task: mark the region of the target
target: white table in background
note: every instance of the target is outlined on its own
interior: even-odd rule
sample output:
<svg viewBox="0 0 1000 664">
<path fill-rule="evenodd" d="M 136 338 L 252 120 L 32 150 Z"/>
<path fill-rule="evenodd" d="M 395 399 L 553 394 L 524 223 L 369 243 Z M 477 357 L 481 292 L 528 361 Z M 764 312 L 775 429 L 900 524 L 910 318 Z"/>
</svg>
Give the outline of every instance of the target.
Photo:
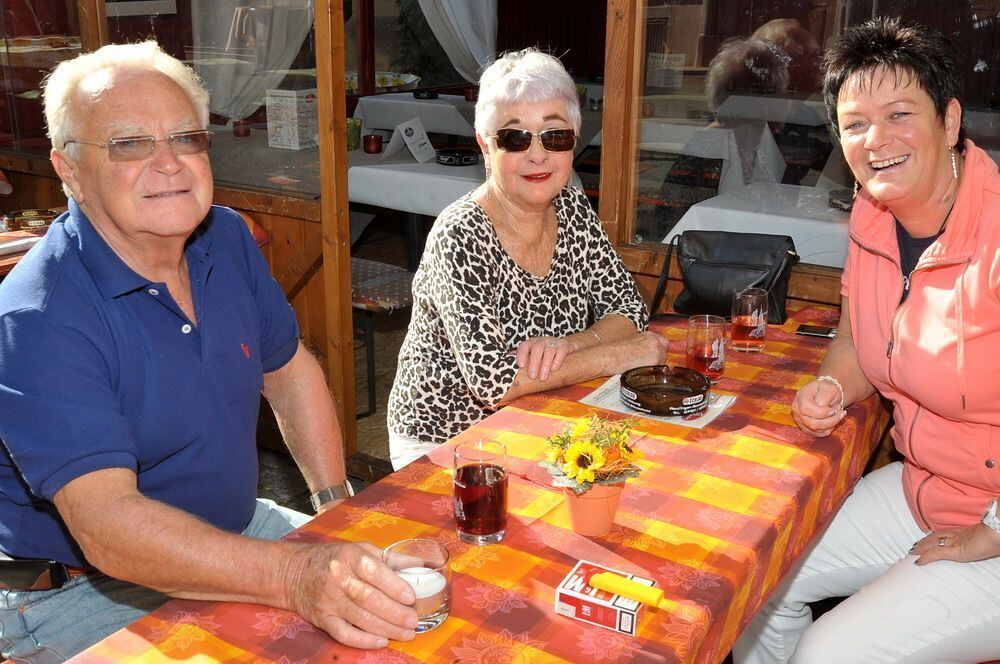
<svg viewBox="0 0 1000 664">
<path fill-rule="evenodd" d="M 418 164 L 405 150 L 384 159 L 379 159 L 380 155 L 369 155 L 362 152 L 351 152 L 348 173 L 349 200 L 353 203 L 361 203 L 411 213 L 435 217 L 447 206 L 485 181 L 485 172 L 482 161 L 470 166 L 446 166 L 433 161 Z"/>
<path fill-rule="evenodd" d="M 759 183 L 748 185 L 739 191 L 725 193 L 693 205 L 662 241 L 668 243 L 677 235 L 687 230 L 708 230 L 761 233 L 792 236 L 802 263 L 842 268 L 845 260 L 848 238 L 849 213 L 829 207 L 829 189 L 782 184 Z"/>
<path fill-rule="evenodd" d="M 780 182 L 786 166 L 774 138 L 763 122 L 742 123 L 735 127 L 722 127 L 708 126 L 701 120 L 643 118 L 640 124 L 640 136 L 638 146 L 640 150 L 722 160 L 718 191 L 722 193 L 741 190 L 747 182 Z M 599 132 L 591 141 L 591 145 L 600 145 L 603 133 Z"/>
<path fill-rule="evenodd" d="M 475 102 L 466 101 L 463 96 L 442 94 L 436 99 L 415 99 L 412 92 L 402 92 L 367 96 L 360 98 L 354 112 L 354 117 L 362 119 L 362 133 L 369 133 L 376 130 L 389 135 L 396 126 L 415 117 L 419 118 L 427 132 L 469 137 L 475 136 Z M 581 113 L 581 128 L 574 154 L 579 154 L 600 131 L 603 113 L 582 108 Z"/>
<path fill-rule="evenodd" d="M 374 128 L 391 132 L 396 126 L 415 117 L 419 118 L 423 126 L 427 132 L 471 137 L 475 135 L 474 124 L 474 102 L 467 102 L 463 96 L 444 94 L 435 99 L 416 99 L 411 92 L 401 92 L 366 96 L 360 98 L 354 112 L 354 117 L 362 119 L 362 133 L 370 133 Z"/>
</svg>

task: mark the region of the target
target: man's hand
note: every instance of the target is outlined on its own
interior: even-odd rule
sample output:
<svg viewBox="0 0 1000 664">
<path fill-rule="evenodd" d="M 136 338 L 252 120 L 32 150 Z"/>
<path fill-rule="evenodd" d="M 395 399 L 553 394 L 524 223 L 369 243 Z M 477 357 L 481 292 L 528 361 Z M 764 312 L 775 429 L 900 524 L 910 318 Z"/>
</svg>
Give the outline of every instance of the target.
<svg viewBox="0 0 1000 664">
<path fill-rule="evenodd" d="M 370 544 L 339 543 L 305 547 L 295 555 L 286 575 L 287 605 L 306 620 L 322 629 L 344 645 L 360 648 L 384 648 L 389 640 L 413 640 L 418 620 L 412 605 L 416 599 L 409 585 L 381 562 L 379 550 Z"/>
<path fill-rule="evenodd" d="M 973 562 L 1000 556 L 1000 534 L 980 522 L 968 527 L 936 530 L 917 542 L 909 552 L 919 556 L 915 562 L 916 565 L 924 565 L 939 560 L 948 560 L 960 562 Z"/>
<path fill-rule="evenodd" d="M 842 394 L 839 388 L 831 382 L 826 380 L 814 380 L 799 389 L 792 402 L 792 415 L 799 428 L 805 432 L 817 437 L 827 437 L 846 415 L 846 410 L 841 407 Z"/>
</svg>

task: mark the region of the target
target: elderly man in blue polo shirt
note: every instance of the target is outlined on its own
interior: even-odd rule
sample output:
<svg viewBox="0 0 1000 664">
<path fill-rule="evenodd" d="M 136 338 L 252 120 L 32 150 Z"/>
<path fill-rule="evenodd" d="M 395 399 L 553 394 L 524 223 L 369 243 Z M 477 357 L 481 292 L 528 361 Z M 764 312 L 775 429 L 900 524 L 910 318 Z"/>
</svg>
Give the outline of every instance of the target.
<svg viewBox="0 0 1000 664">
<path fill-rule="evenodd" d="M 379 561 L 374 547 L 347 543 L 320 545 L 274 541 L 308 518 L 256 498 L 257 472 L 255 430 L 261 391 L 273 407 L 286 440 L 319 503 L 348 496 L 338 422 L 319 365 L 299 342 L 296 318 L 238 214 L 212 205 L 207 95 L 192 71 L 151 43 L 106 47 L 61 64 L 46 82 L 45 106 L 54 166 L 70 198 L 68 210 L 0 286 L 0 547 L 12 559 L 48 559 L 77 571 L 61 588 L 32 590 L 14 587 L 0 592 L 0 653 L 7 657 L 60 659 L 68 657 L 173 597 L 254 602 L 295 611 L 342 642 L 359 647 L 382 647 L 390 639 L 411 639 L 417 622 L 411 589 Z"/>
</svg>

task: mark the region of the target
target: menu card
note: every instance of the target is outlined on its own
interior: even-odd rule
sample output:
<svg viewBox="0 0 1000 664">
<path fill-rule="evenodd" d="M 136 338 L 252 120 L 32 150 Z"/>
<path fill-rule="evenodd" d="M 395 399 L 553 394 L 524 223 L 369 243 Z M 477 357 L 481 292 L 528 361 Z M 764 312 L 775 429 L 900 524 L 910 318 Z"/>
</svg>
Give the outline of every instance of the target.
<svg viewBox="0 0 1000 664">
<path fill-rule="evenodd" d="M 732 395 L 719 393 L 714 390 L 710 391 L 709 404 L 705 412 L 699 416 L 662 416 L 645 413 L 634 410 L 625 405 L 620 398 L 620 374 L 610 378 L 586 397 L 580 400 L 581 403 L 633 416 L 656 420 L 690 428 L 701 429 L 711 422 L 735 402 L 736 397 Z"/>
<path fill-rule="evenodd" d="M 436 152 L 429 139 L 421 121 L 418 116 L 398 125 L 394 130 L 389 142 L 382 155 L 381 160 L 398 151 L 405 145 L 418 162 L 423 163 L 436 158 Z"/>
</svg>

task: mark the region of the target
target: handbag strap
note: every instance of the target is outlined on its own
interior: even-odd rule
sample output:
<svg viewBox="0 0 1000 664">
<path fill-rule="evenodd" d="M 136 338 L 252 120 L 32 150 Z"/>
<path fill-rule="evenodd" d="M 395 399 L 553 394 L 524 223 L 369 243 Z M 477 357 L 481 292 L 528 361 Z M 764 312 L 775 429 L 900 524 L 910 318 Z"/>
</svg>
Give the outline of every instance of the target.
<svg viewBox="0 0 1000 664">
<path fill-rule="evenodd" d="M 655 292 L 650 307 L 649 315 L 651 319 L 655 315 L 665 292 L 668 280 L 673 251 L 675 244 L 679 241 L 680 234 L 674 236 L 668 244 L 668 251 L 664 262 L 661 271 Z"/>
</svg>

